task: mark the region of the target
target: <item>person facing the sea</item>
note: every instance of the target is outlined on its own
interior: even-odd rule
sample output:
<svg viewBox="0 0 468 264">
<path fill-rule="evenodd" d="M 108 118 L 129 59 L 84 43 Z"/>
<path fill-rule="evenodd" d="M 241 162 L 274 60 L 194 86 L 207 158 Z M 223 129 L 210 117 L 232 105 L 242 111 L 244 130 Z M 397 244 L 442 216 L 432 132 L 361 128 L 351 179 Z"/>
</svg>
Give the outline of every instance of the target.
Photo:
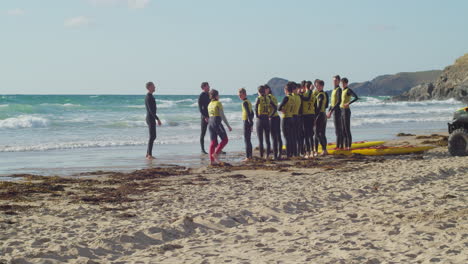
<svg viewBox="0 0 468 264">
<path fill-rule="evenodd" d="M 246 158 L 244 162 L 248 161 L 252 159 L 252 148 L 251 137 L 253 126 L 253 120 L 254 114 L 251 102 L 248 100 L 246 91 L 244 88 L 240 88 L 238 92 L 238 96 L 242 101 L 242 115 L 244 135 L 244 139 L 246 150 Z"/>
<path fill-rule="evenodd" d="M 149 130 L 149 138 L 146 157 L 148 160 L 155 159 L 152 153 L 153 145 L 156 138 L 156 120 L 159 127 L 162 124 L 156 113 L 157 113 L 157 108 L 155 99 L 153 95 L 156 88 L 153 82 L 149 82 L 146 84 L 147 94 L 145 98 L 146 116 L 146 122 L 148 126 Z"/>
<path fill-rule="evenodd" d="M 293 82 L 288 82 L 285 87 L 284 91 L 286 95 L 283 99 L 278 110 L 282 112 L 282 128 L 286 143 L 286 149 L 287 157 L 290 158 L 294 155 L 296 146 L 294 126 L 293 115 L 295 107 L 295 101 L 292 94 L 297 85 Z"/>
<path fill-rule="evenodd" d="M 305 151 L 307 152 L 305 156 L 307 158 L 312 158 L 315 150 L 314 143 L 314 132 L 315 110 L 315 97 L 313 94 L 313 87 L 311 81 L 306 81 L 305 92 L 301 95 L 302 103 L 302 117 L 304 134 L 305 144 Z"/>
<path fill-rule="evenodd" d="M 322 155 L 324 156 L 328 154 L 327 149 L 326 127 L 327 123 L 326 111 L 328 98 L 326 94 L 323 90 L 324 85 L 324 81 L 320 80 L 316 87 L 318 92 L 316 98 L 315 111 L 316 115 L 315 128 L 316 126 L 315 136 L 316 140 L 315 141 L 316 145 L 315 146 L 315 152 L 318 153 L 318 146 L 317 142 L 319 142 L 322 147 Z"/>
<path fill-rule="evenodd" d="M 257 129 L 257 134 L 259 142 L 260 155 L 263 159 L 264 155 L 264 150 L 263 139 L 265 139 L 267 146 L 266 157 L 268 159 L 271 152 L 270 135 L 270 128 L 269 121 L 271 117 L 275 114 L 277 110 L 277 106 L 272 102 L 265 92 L 265 87 L 262 85 L 258 87 L 258 95 L 255 106 L 255 114 L 257 118 L 257 123 L 256 127 Z M 271 112 L 270 109 L 274 109 Z"/>
<path fill-rule="evenodd" d="M 207 154 L 204 147 L 204 140 L 208 124 L 209 118 L 208 110 L 208 106 L 210 102 L 210 97 L 209 95 L 210 87 L 208 82 L 203 82 L 201 85 L 202 92 L 199 96 L 198 103 L 199 109 L 201 116 L 201 129 L 200 140 L 201 150 L 202 154 Z"/>
<path fill-rule="evenodd" d="M 282 152 L 282 148 L 283 142 L 282 144 L 281 129 L 281 121 L 279 115 L 277 111 L 274 111 L 274 113 L 269 122 L 270 126 L 270 132 L 273 143 L 273 147 L 274 159 L 277 160 L 281 159 Z M 273 95 L 271 88 L 266 84 L 264 86 L 266 95 L 268 96 L 272 104 L 278 106 L 278 102 L 277 98 Z M 272 113 L 273 112 L 273 108 L 270 104 L 269 109 Z"/>
<path fill-rule="evenodd" d="M 328 114 L 327 113 L 327 118 L 330 118 L 333 113 L 336 138 L 336 149 L 344 149 L 344 143 L 342 121 L 342 116 L 341 118 L 342 113 L 340 105 L 341 105 L 342 93 L 342 89 L 339 85 L 341 79 L 339 75 L 333 77 L 334 88 L 331 95 L 331 103 Z"/>
<path fill-rule="evenodd" d="M 217 90 L 213 89 L 214 90 L 210 90 L 209 95 L 211 100 L 208 106 L 208 112 L 209 116 L 208 125 L 210 136 L 211 141 L 210 146 L 209 153 L 211 165 L 214 165 L 220 163 L 218 155 L 227 144 L 228 140 L 227 134 L 222 123 L 222 120 L 227 126 L 230 132 L 232 129 L 229 124 L 224 114 L 223 107 L 222 103 L 219 100 L 219 94 Z M 220 137 L 221 141 L 219 144 L 217 138 Z"/>
<path fill-rule="evenodd" d="M 350 122 L 351 114 L 350 105 L 359 99 L 357 95 L 348 86 L 348 79 L 344 77 L 341 81 L 343 88 L 341 102 L 340 104 L 342 121 L 343 132 L 344 142 L 344 146 L 347 150 L 351 150 L 352 141 L 351 128 Z M 351 98 L 355 98 L 352 101 Z"/>
</svg>

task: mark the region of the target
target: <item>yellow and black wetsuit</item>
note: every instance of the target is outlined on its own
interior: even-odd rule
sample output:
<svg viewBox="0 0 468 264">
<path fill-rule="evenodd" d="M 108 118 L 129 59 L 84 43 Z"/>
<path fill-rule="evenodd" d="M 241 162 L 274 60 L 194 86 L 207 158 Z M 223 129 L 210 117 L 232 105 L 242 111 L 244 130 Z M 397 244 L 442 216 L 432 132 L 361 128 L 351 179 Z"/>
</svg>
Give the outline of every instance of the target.
<svg viewBox="0 0 468 264">
<path fill-rule="evenodd" d="M 301 98 L 299 94 L 292 93 L 292 97 L 295 103 L 293 115 L 294 129 L 295 134 L 294 136 L 295 144 L 296 144 L 294 156 L 299 156 L 301 153 L 303 142 L 301 139 L 302 137 L 302 122 L 300 117 L 301 103 Z"/>
<path fill-rule="evenodd" d="M 280 117 L 277 111 L 276 111 L 270 119 L 270 131 L 271 137 L 273 141 L 273 148 L 274 158 L 276 159 L 281 159 L 282 147 L 281 126 L 281 122 Z M 268 96 L 270 99 L 271 103 L 277 106 L 278 106 L 278 102 L 276 97 L 274 95 L 270 94 Z M 273 112 L 273 108 L 270 104 L 270 111 Z"/>
<path fill-rule="evenodd" d="M 326 114 L 326 110 L 328 98 L 327 94 L 323 91 L 317 93 L 317 96 L 315 106 L 316 117 L 315 124 L 315 149 L 316 153 L 318 150 L 318 143 L 320 143 L 323 151 L 326 151 L 327 147 L 326 129 L 327 119 Z"/>
<path fill-rule="evenodd" d="M 229 127 L 230 127 L 228 122 L 224 114 L 222 103 L 217 100 L 211 100 L 208 106 L 208 110 L 209 118 L 208 128 L 210 133 L 210 138 L 211 140 L 209 153 L 211 162 L 214 162 L 213 154 L 219 154 L 227 143 L 228 143 L 228 139 L 227 134 L 222 123 L 222 120 Z M 222 141 L 218 144 L 217 137 L 220 137 Z"/>
<path fill-rule="evenodd" d="M 257 134 L 259 142 L 260 156 L 263 157 L 264 155 L 264 150 L 263 139 L 265 139 L 267 147 L 266 157 L 268 158 L 271 152 L 270 135 L 270 128 L 269 121 L 270 117 L 276 114 L 277 106 L 273 104 L 268 96 L 264 95 L 265 96 L 258 96 L 255 107 L 255 114 L 257 118 L 257 124 L 256 126 L 257 130 Z M 270 111 L 270 105 L 273 110 L 274 111 Z"/>
<path fill-rule="evenodd" d="M 278 109 L 283 112 L 282 117 L 282 129 L 283 133 L 286 143 L 286 150 L 288 158 L 293 156 L 296 150 L 297 145 L 295 140 L 295 136 L 293 116 L 294 111 L 295 107 L 295 101 L 292 94 L 291 94 L 284 97 Z"/>
<path fill-rule="evenodd" d="M 306 152 L 310 152 L 315 149 L 314 146 L 314 134 L 315 112 L 315 96 L 311 90 L 307 90 L 301 97 L 302 101 L 302 117 L 304 134 L 305 146 Z"/>
<path fill-rule="evenodd" d="M 253 111 L 251 102 L 247 99 L 247 98 L 243 100 L 242 105 L 242 115 L 244 134 L 244 139 L 246 150 L 246 157 L 248 158 L 252 158 L 252 147 L 251 138 L 253 123 L 254 112 Z"/>
<path fill-rule="evenodd" d="M 351 113 L 349 106 L 350 105 L 359 99 L 358 97 L 350 88 L 346 87 L 342 92 L 341 102 L 340 106 L 341 110 L 341 115 L 343 131 L 344 143 L 344 147 L 349 148 L 351 148 L 352 142 L 352 136 L 350 128 L 351 127 L 350 123 Z M 352 101 L 351 98 L 355 98 Z"/>
<path fill-rule="evenodd" d="M 340 106 L 342 98 L 342 90 L 340 86 L 336 86 L 332 92 L 331 99 L 331 103 L 329 111 L 333 113 L 334 124 L 335 128 L 336 140 L 337 148 L 343 148 L 344 146 L 343 142 L 344 142 L 343 134 L 342 121 L 341 115 L 342 111 L 341 112 Z"/>
</svg>

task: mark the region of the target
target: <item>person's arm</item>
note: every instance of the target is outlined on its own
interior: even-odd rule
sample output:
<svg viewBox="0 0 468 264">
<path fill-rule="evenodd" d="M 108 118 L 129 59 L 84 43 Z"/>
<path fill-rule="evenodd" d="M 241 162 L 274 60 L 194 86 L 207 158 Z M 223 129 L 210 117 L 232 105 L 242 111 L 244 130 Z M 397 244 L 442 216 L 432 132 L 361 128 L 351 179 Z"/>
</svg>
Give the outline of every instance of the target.
<svg viewBox="0 0 468 264">
<path fill-rule="evenodd" d="M 342 89 L 340 89 L 337 91 L 337 95 L 335 95 L 339 98 L 338 99 L 335 105 L 336 106 L 331 106 L 330 105 L 329 112 L 332 113 L 336 110 L 340 108 L 342 97 Z"/>
<path fill-rule="evenodd" d="M 231 128 L 225 116 L 224 112 L 222 108 L 220 108 L 219 111 L 220 116 L 222 120 L 227 126 L 229 129 L 230 131 L 231 129 Z"/>
<path fill-rule="evenodd" d="M 285 96 L 282 101 L 279 107 L 279 111 L 282 111 L 283 113 L 284 109 L 284 108 L 287 103 L 289 99 L 287 96 Z"/>
<path fill-rule="evenodd" d="M 350 102 L 348 105 L 350 105 L 358 100 L 359 100 L 359 98 L 355 92 L 350 89 L 348 89 L 348 94 L 352 96 L 354 99 L 351 101 Z"/>
<path fill-rule="evenodd" d="M 258 97 L 255 104 L 255 117 L 258 118 L 259 118 L 258 113 L 259 101 L 260 101 Z"/>
<path fill-rule="evenodd" d="M 208 118 L 209 117 L 207 113 L 206 105 L 205 101 L 207 101 L 203 98 L 205 97 L 204 94 L 201 94 L 199 97 L 198 102 L 199 110 L 201 114 L 204 118 Z"/>
<path fill-rule="evenodd" d="M 247 113 L 248 120 L 249 124 L 253 124 L 253 118 L 254 114 L 251 110 L 250 108 L 249 110 L 248 102 L 246 101 L 244 101 L 243 106 L 244 109 Z"/>
<path fill-rule="evenodd" d="M 277 108 L 278 108 L 272 100 L 270 100 L 270 105 L 272 106 L 273 110 L 270 116 L 271 117 L 273 117 L 277 112 Z"/>
</svg>

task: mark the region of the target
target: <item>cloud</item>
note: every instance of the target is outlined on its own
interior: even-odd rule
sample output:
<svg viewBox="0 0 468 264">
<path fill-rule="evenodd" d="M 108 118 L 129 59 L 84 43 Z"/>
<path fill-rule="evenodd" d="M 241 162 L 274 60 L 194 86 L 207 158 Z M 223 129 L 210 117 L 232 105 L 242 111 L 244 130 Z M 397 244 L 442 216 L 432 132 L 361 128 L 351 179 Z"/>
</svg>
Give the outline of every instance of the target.
<svg viewBox="0 0 468 264">
<path fill-rule="evenodd" d="M 95 5 L 112 5 L 124 3 L 127 3 L 128 7 L 134 9 L 139 9 L 147 7 L 147 6 L 150 2 L 150 0 L 88 0 Z"/>
<path fill-rule="evenodd" d="M 86 26 L 90 25 L 92 21 L 90 18 L 83 16 L 79 16 L 75 17 L 69 18 L 65 20 L 64 25 L 65 27 L 74 28 L 79 27 Z"/>
<path fill-rule="evenodd" d="M 393 25 L 381 24 L 374 24 L 376 25 L 371 25 L 369 26 L 370 30 L 374 31 L 383 32 L 393 31 L 397 30 L 397 27 Z"/>
<path fill-rule="evenodd" d="M 20 16 L 25 14 L 25 11 L 24 10 L 19 8 L 15 8 L 15 9 L 8 10 L 7 13 L 8 15 L 13 16 Z"/>
</svg>

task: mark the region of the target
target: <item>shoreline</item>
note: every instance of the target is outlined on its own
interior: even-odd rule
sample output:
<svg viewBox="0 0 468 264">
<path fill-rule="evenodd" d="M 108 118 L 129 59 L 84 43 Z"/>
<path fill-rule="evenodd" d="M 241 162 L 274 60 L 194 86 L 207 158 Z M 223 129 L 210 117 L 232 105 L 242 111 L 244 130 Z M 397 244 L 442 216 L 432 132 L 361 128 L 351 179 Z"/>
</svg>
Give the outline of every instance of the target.
<svg viewBox="0 0 468 264">
<path fill-rule="evenodd" d="M 468 229 L 467 187 L 468 157 L 450 157 L 445 147 L 439 147 L 422 154 L 386 157 L 344 156 L 321 157 L 314 160 L 293 159 L 288 161 L 254 162 L 242 165 L 235 163 L 222 167 L 185 168 L 180 166 L 139 170 L 130 173 L 112 172 L 91 172 L 80 178 L 22 175 L 27 180 L 20 182 L 0 182 L 0 263 L 48 261 L 52 263 L 73 263 L 132 262 L 171 263 L 180 262 L 203 263 L 239 262 L 250 263 L 266 262 L 303 263 L 343 263 L 418 262 L 465 263 L 466 257 L 464 251 Z M 413 144 L 431 139 L 410 136 L 391 143 L 409 142 Z"/>
</svg>

